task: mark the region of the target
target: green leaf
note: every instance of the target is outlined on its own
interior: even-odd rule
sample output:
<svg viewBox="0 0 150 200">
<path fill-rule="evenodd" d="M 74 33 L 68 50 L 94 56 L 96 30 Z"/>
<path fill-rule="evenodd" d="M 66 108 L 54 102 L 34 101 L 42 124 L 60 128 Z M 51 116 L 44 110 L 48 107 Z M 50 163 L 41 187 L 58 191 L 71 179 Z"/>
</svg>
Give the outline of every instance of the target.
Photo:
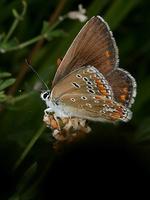
<svg viewBox="0 0 150 200">
<path fill-rule="evenodd" d="M 5 33 L 4 32 L 0 34 L 0 41 L 2 41 L 5 36 Z"/>
<path fill-rule="evenodd" d="M 46 20 L 45 22 L 44 20 L 42 29 L 41 34 L 43 34 L 48 31 L 48 30 L 50 27 L 48 22 Z"/>
<path fill-rule="evenodd" d="M 50 35 L 53 37 L 58 37 L 66 35 L 66 34 L 63 30 L 59 29 L 52 31 Z"/>
<path fill-rule="evenodd" d="M 12 39 L 5 43 L 0 44 L 0 52 L 3 53 L 4 53 L 10 49 L 10 48 L 15 47 L 19 44 L 18 40 L 16 38 L 12 38 Z"/>
<path fill-rule="evenodd" d="M 31 178 L 32 180 L 37 170 L 37 164 L 35 161 L 25 172 L 23 176 L 22 175 L 21 179 L 17 185 L 17 191 L 20 192 L 24 190 L 27 186 L 31 180 Z"/>
<path fill-rule="evenodd" d="M 48 40 L 48 41 L 52 39 L 54 37 L 58 37 L 66 35 L 65 34 L 65 32 L 59 29 L 53 30 L 52 28 L 47 21 L 44 21 L 43 23 L 43 27 L 41 33 L 43 36 L 44 34 L 44 38 Z"/>
<path fill-rule="evenodd" d="M 129 12 L 133 10 L 133 8 L 137 6 L 140 1 L 138 0 L 125 0 L 127 1 L 115 0 L 117 1 L 113 1 L 113 2 L 105 15 L 105 17 L 104 17 L 107 22 L 107 23 L 111 25 L 111 29 L 113 29 L 113 30 L 120 25 L 121 21 L 124 20 L 129 13 Z"/>
<path fill-rule="evenodd" d="M 15 18 L 19 20 L 23 20 L 22 19 L 18 13 L 16 9 L 12 9 L 12 12 Z"/>
<path fill-rule="evenodd" d="M 11 75 L 11 73 L 7 72 L 0 72 L 0 78 L 4 78 L 12 76 Z"/>
<path fill-rule="evenodd" d="M 14 78 L 10 78 L 10 79 L 5 80 L 1 83 L 0 88 L 0 90 L 3 90 L 11 85 L 15 82 L 15 79 Z"/>
<path fill-rule="evenodd" d="M 62 37 L 66 35 L 65 32 L 59 29 L 52 31 L 47 31 L 44 35 L 44 36 L 48 41 L 55 37 Z"/>
<path fill-rule="evenodd" d="M 23 8 L 21 13 L 20 15 L 16 9 L 12 9 L 12 12 L 13 14 L 16 19 L 21 21 L 22 19 L 23 21 L 23 18 L 26 13 L 27 5 L 26 1 L 23 0 L 22 3 Z"/>
<path fill-rule="evenodd" d="M 4 91 L 0 91 L 0 101 L 1 103 L 7 100 L 7 97 L 4 93 Z"/>
</svg>

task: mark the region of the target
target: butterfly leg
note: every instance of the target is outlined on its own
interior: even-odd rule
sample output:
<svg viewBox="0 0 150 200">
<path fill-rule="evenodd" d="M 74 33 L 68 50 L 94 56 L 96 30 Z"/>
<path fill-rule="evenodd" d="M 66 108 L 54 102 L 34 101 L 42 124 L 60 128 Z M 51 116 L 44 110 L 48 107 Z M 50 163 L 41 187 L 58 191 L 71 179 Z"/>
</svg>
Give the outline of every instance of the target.
<svg viewBox="0 0 150 200">
<path fill-rule="evenodd" d="M 51 113 L 52 111 L 52 109 L 50 108 L 48 108 L 44 110 L 44 114 L 47 115 Z"/>
<path fill-rule="evenodd" d="M 60 130 L 61 130 L 61 129 L 60 125 L 59 120 L 55 114 L 54 113 L 54 118 L 57 123 L 58 127 L 57 129 Z"/>
</svg>

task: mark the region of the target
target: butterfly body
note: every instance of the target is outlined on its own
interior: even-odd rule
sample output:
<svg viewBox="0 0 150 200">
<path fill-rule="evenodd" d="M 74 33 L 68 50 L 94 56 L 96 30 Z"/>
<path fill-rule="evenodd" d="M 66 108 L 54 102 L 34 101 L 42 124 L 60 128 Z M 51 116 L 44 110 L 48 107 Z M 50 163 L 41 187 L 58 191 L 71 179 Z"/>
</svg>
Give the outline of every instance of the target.
<svg viewBox="0 0 150 200">
<path fill-rule="evenodd" d="M 75 131 L 83 129 L 83 125 L 82 120 L 88 120 L 106 122 L 111 122 L 122 121 L 126 122 L 130 120 L 132 116 L 130 109 L 136 95 L 136 83 L 134 78 L 126 71 L 118 67 L 118 50 L 115 41 L 107 24 L 101 17 L 97 16 L 90 19 L 81 30 L 74 40 L 60 64 L 54 77 L 51 94 L 48 90 L 40 95 L 45 102 L 48 108 L 45 110 L 46 122 L 47 120 L 47 115 L 54 116 L 54 120 L 58 121 L 58 132 L 65 129 L 65 132 L 75 130 Z M 59 123 L 60 118 L 67 120 L 66 125 L 60 128 Z M 74 125 L 79 123 L 79 126 Z M 51 121 L 49 125 L 51 126 Z"/>
</svg>

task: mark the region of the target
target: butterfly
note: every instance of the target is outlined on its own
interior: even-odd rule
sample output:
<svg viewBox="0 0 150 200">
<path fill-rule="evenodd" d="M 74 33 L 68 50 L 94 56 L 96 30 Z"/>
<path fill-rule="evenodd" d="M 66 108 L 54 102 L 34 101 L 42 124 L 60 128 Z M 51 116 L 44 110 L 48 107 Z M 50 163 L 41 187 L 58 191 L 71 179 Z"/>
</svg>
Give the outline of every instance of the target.
<svg viewBox="0 0 150 200">
<path fill-rule="evenodd" d="M 112 33 L 108 25 L 101 16 L 94 16 L 85 24 L 74 40 L 60 64 L 56 72 L 52 85 L 52 90 L 45 91 L 41 93 L 41 98 L 46 102 L 47 108 L 45 111 L 45 115 L 53 113 L 56 118 L 70 118 L 75 117 L 80 119 L 105 122 L 111 122 L 122 121 L 126 122 L 130 120 L 132 116 L 132 113 L 130 109 L 134 101 L 136 94 L 136 82 L 129 72 L 119 67 L 119 62 L 118 49 Z"/>
</svg>

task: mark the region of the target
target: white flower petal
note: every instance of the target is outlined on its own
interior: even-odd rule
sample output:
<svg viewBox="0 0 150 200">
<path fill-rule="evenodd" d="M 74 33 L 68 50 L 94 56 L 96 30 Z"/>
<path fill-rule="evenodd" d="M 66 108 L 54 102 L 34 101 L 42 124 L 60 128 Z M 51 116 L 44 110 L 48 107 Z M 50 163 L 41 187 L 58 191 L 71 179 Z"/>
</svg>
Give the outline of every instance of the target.
<svg viewBox="0 0 150 200">
<path fill-rule="evenodd" d="M 85 14 L 86 13 L 86 9 L 82 7 L 84 6 L 81 4 L 79 4 L 78 7 L 80 13 Z"/>
<path fill-rule="evenodd" d="M 76 11 L 71 11 L 67 14 L 68 18 L 75 20 L 77 19 L 78 20 L 81 22 L 85 22 L 88 18 L 85 14 L 86 13 L 86 9 L 83 8 L 82 4 L 79 4 L 78 9 L 80 10 Z"/>
</svg>

